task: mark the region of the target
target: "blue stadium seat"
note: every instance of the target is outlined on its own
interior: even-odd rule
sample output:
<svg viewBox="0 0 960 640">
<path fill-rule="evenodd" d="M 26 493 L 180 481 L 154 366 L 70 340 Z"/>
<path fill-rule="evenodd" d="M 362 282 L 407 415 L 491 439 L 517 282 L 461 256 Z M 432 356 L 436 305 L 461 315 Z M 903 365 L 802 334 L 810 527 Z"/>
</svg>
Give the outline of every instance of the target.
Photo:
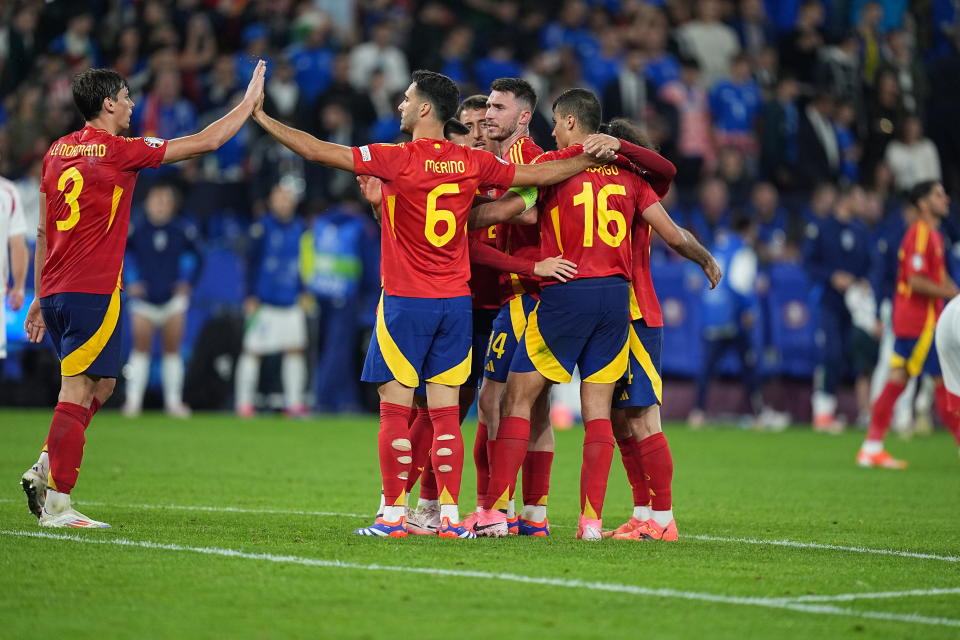
<svg viewBox="0 0 960 640">
<path fill-rule="evenodd" d="M 772 264 L 769 271 L 771 280 L 768 300 L 770 335 L 772 351 L 775 355 L 777 373 L 793 377 L 808 377 L 812 375 L 817 359 L 817 351 L 815 347 L 815 321 L 809 302 L 811 286 L 803 269 L 798 265 L 786 263 Z"/>
<path fill-rule="evenodd" d="M 693 378 L 702 365 L 701 316 L 700 312 L 703 277 L 697 267 L 682 263 L 660 263 L 652 266 L 653 278 L 663 312 L 664 322 L 663 363 L 664 375 Z"/>
</svg>

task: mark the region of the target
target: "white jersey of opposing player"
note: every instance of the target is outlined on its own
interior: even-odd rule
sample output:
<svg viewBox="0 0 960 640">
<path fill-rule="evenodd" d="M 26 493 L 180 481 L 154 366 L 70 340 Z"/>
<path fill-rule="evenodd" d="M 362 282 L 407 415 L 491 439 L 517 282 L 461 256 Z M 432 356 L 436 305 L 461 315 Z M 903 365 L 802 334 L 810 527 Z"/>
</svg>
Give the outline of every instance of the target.
<svg viewBox="0 0 960 640">
<path fill-rule="evenodd" d="M 6 323 L 5 316 L 9 258 L 8 251 L 10 237 L 20 235 L 24 235 L 26 231 L 26 224 L 24 214 L 17 187 L 14 183 L 0 176 L 0 359 L 6 358 Z"/>
<path fill-rule="evenodd" d="M 935 333 L 935 343 L 943 375 L 945 386 L 951 395 L 960 397 L 960 295 L 952 299 L 945 307 L 938 321 Z M 951 404 L 958 399 L 951 398 Z"/>
</svg>

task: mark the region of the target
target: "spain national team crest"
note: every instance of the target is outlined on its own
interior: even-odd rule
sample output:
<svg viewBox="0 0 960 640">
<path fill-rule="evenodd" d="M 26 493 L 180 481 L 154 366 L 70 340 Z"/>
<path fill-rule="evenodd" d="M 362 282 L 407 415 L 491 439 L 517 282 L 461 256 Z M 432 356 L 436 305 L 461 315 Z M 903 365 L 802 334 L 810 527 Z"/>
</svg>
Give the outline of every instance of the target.
<svg viewBox="0 0 960 640">
<path fill-rule="evenodd" d="M 146 137 L 142 139 L 146 145 L 152 148 L 159 148 L 163 145 L 164 141 L 162 139 L 154 137 Z"/>
</svg>

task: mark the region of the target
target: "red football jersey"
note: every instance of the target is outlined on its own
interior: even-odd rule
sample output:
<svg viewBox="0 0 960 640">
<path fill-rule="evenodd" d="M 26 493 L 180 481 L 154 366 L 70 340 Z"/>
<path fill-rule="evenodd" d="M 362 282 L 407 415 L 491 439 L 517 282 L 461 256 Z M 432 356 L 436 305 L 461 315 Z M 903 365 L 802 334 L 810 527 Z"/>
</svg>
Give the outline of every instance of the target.
<svg viewBox="0 0 960 640">
<path fill-rule="evenodd" d="M 939 231 L 923 221 L 917 221 L 908 228 L 903 240 L 898 254 L 899 262 L 893 312 L 893 327 L 895 336 L 909 338 L 919 337 L 928 325 L 931 331 L 944 306 L 944 299 L 919 294 L 912 291 L 909 285 L 909 277 L 914 274 L 923 275 L 939 285 L 945 281 L 946 273 L 943 238 Z"/>
<path fill-rule="evenodd" d="M 508 254 L 538 262 L 541 258 L 539 249 L 540 241 L 540 224 L 527 225 L 503 224 L 498 226 L 496 247 Z M 518 295 L 526 294 L 539 295 L 539 279 L 534 276 L 527 276 L 511 273 L 500 273 L 501 304 L 505 304 Z M 529 164 L 544 152 L 530 136 L 521 138 L 501 153 L 501 157 L 515 164 Z"/>
<path fill-rule="evenodd" d="M 663 327 L 662 313 L 658 298 L 653 284 L 650 263 L 651 237 L 653 232 L 651 227 L 639 213 L 644 209 L 640 209 L 634 221 L 632 236 L 632 269 L 630 306 L 631 312 L 631 320 L 644 319 L 648 327 Z"/>
<path fill-rule="evenodd" d="M 353 148 L 355 172 L 361 175 L 373 175 L 384 181 L 382 188 L 383 203 L 381 276 L 385 293 L 389 295 L 424 298 L 444 298 L 469 295 L 470 268 L 467 239 L 467 224 L 475 193 L 480 184 L 510 187 L 516 168 L 490 153 L 446 141 L 421 138 L 407 144 L 374 144 Z"/>
<path fill-rule="evenodd" d="M 157 138 L 130 138 L 115 136 L 89 125 L 52 143 L 43 160 L 40 190 L 46 195 L 45 230 L 47 251 L 41 279 L 41 296 L 65 292 L 111 294 L 119 284 L 129 224 L 131 201 L 138 170 L 160 166 L 168 142 Z"/>
<path fill-rule="evenodd" d="M 501 300 L 499 283 L 500 271 L 484 265 L 471 264 L 471 278 L 469 282 L 474 309 L 499 309 Z M 469 234 L 485 244 L 495 247 L 497 236 L 498 226 L 494 225 L 486 228 L 470 230 Z"/>
<path fill-rule="evenodd" d="M 587 170 L 559 184 L 540 190 L 538 206 L 543 223 L 542 228 L 541 255 L 561 256 L 578 264 L 576 279 L 618 276 L 630 281 L 632 274 L 632 257 L 631 234 L 635 217 L 658 199 L 647 183 L 635 173 L 614 165 L 608 165 Z M 557 151 L 541 155 L 537 162 L 556 159 Z M 554 284 L 556 280 L 546 280 L 543 285 Z"/>
</svg>

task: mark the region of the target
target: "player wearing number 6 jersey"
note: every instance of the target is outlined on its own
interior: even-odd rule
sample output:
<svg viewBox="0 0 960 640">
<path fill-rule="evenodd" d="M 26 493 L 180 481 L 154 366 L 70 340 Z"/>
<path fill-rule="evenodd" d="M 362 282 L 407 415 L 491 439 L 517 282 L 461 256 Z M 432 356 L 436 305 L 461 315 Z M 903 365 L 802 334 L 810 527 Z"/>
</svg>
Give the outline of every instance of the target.
<svg viewBox="0 0 960 640">
<path fill-rule="evenodd" d="M 265 63 L 258 62 L 243 100 L 232 111 L 199 133 L 170 141 L 153 138 L 126 138 L 116 135 L 129 127 L 133 105 L 125 79 L 110 69 L 89 69 L 74 78 L 73 98 L 85 121 L 85 127 L 54 142 L 44 157 L 40 191 L 41 223 L 38 230 L 35 273 L 37 297 L 27 313 L 26 330 L 30 341 L 39 342 L 48 332 L 61 362 L 61 390 L 47 439 L 38 462 L 23 474 L 21 482 L 30 508 L 42 526 L 100 528 L 110 526 L 86 517 L 71 508 L 70 493 L 78 478 L 85 439 L 84 433 L 99 406 L 111 395 L 120 367 L 121 270 L 129 223 L 131 199 L 138 171 L 195 157 L 219 148 L 239 130 L 262 92 Z"/>
<path fill-rule="evenodd" d="M 385 504 L 383 515 L 370 527 L 357 530 L 359 535 L 405 537 L 405 485 L 412 461 L 408 425 L 414 390 L 425 379 L 429 414 L 433 425 L 432 462 L 438 485 L 441 519 L 438 535 L 453 538 L 475 537 L 460 524 L 457 503 L 462 472 L 463 444 L 459 423 L 458 390 L 469 375 L 472 337 L 467 221 L 477 186 L 550 185 L 567 178 L 594 164 L 586 155 L 536 167 L 513 165 L 486 152 L 458 145 L 443 138 L 443 124 L 455 114 L 460 94 L 451 78 L 429 71 L 416 71 L 400 105 L 401 130 L 413 136 L 413 142 L 397 145 L 375 144 L 354 148 L 328 143 L 278 123 L 257 107 L 253 118 L 281 143 L 308 159 L 363 175 L 371 175 L 382 179 L 382 297 L 377 314 L 377 324 L 364 367 L 363 380 L 377 383 L 381 401 L 378 445 Z"/>
</svg>

